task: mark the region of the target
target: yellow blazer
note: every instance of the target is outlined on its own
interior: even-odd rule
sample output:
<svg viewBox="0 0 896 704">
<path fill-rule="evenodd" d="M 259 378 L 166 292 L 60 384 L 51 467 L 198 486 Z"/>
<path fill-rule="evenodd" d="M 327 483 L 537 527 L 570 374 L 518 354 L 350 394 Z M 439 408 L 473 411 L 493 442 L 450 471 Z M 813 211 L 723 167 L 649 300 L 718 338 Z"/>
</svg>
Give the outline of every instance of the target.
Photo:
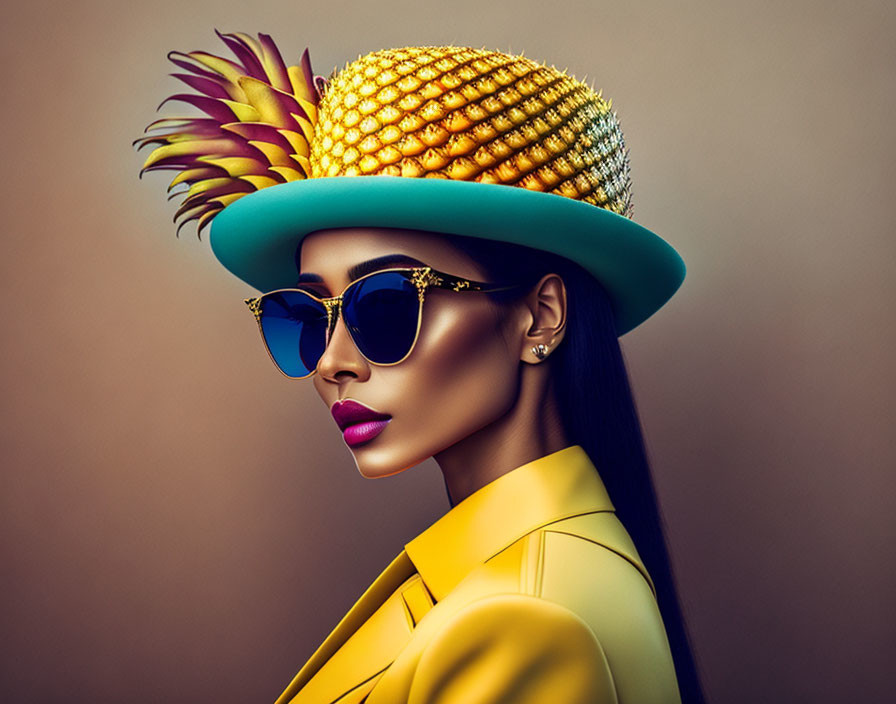
<svg viewBox="0 0 896 704">
<path fill-rule="evenodd" d="M 468 497 L 411 542 L 370 586 L 277 699 L 277 704 L 510 704 L 679 704 L 680 700 L 670 651 L 651 581 L 629 537 L 617 517 L 600 477 L 581 446 L 571 446 L 522 466 L 502 476 Z"/>
</svg>

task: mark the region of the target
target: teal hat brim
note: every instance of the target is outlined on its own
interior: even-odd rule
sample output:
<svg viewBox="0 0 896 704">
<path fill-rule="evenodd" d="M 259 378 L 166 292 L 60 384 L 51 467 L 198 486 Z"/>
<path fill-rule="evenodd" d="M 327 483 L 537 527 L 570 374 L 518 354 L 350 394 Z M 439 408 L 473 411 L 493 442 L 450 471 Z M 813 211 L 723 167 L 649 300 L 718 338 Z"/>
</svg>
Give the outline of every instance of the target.
<svg viewBox="0 0 896 704">
<path fill-rule="evenodd" d="M 294 286 L 298 275 L 295 253 L 305 235 L 321 229 L 352 227 L 384 227 L 422 230 L 509 242 L 553 252 L 579 263 L 602 283 L 613 303 L 618 332 L 621 336 L 648 318 L 674 294 L 684 279 L 685 265 L 675 250 L 661 238 L 627 218 L 596 206 L 562 196 L 511 186 L 444 179 L 383 176 L 339 177 L 299 180 L 262 189 L 227 205 L 212 221 L 210 240 L 213 253 L 230 272 L 262 292 Z"/>
</svg>

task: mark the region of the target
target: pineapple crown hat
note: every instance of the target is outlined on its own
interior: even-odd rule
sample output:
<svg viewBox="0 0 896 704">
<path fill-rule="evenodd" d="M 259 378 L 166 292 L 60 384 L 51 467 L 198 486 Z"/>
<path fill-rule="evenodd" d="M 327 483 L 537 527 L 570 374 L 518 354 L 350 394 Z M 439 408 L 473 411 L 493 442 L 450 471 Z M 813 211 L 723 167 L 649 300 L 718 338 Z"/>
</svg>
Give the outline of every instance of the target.
<svg viewBox="0 0 896 704">
<path fill-rule="evenodd" d="M 604 286 L 612 302 L 620 335 L 647 319 L 671 297 L 684 279 L 684 264 L 671 245 L 630 219 L 632 207 L 628 156 L 611 102 L 565 73 L 521 56 L 464 47 L 412 47 L 371 52 L 346 65 L 328 80 L 313 74 L 306 48 L 298 65 L 287 66 L 269 35 L 219 34 L 237 60 L 200 52 L 171 52 L 168 59 L 185 72 L 172 74 L 195 91 L 168 97 L 196 108 L 203 116 L 159 119 L 150 124 L 136 146 L 156 145 L 140 171 L 177 170 L 169 187 L 172 197 L 185 196 L 174 221 L 197 222 L 200 233 L 211 224 L 211 248 L 226 269 L 261 291 L 293 286 L 298 276 L 295 254 L 305 234 L 321 229 L 358 226 L 415 229 L 504 241 L 553 252 L 578 262 Z"/>
</svg>

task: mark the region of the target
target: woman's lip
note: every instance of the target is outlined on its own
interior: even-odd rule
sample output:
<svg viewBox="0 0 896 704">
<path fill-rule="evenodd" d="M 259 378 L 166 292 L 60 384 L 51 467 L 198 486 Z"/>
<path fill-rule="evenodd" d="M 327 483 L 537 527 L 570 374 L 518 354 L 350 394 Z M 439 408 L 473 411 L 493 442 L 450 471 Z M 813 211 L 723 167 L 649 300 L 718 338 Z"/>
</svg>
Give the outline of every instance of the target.
<svg viewBox="0 0 896 704">
<path fill-rule="evenodd" d="M 380 423 L 384 428 L 386 422 L 391 419 L 390 415 L 378 412 L 356 401 L 349 399 L 335 402 L 331 408 L 331 413 L 339 428 L 345 433 L 346 429 L 359 424 L 370 425 L 375 422 Z"/>
<path fill-rule="evenodd" d="M 382 432 L 391 420 L 387 418 L 382 420 L 376 420 L 363 422 L 347 426 L 343 431 L 343 438 L 347 445 L 354 447 L 370 441 Z"/>
</svg>

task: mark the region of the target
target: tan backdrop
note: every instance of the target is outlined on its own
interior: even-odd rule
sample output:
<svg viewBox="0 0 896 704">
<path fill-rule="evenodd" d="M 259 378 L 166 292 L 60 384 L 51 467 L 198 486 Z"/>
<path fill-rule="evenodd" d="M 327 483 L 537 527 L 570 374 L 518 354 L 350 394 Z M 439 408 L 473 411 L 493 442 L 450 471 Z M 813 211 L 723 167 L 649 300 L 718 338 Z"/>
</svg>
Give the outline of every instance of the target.
<svg viewBox="0 0 896 704">
<path fill-rule="evenodd" d="M 888 2 L 481 2 L 269 2 L 251 10 L 248 3 L 162 0 L 141 4 L 88 0 L 78 3 L 22 3 L 4 8 L 2 141 L 2 483 L 0 497 L 2 697 L 5 702 L 270 702 L 366 585 L 404 544 L 446 509 L 439 474 L 431 462 L 388 481 L 363 481 L 311 386 L 281 379 L 267 359 L 241 298 L 250 291 L 226 273 L 188 227 L 175 240 L 163 176 L 136 177 L 142 158 L 130 149 L 158 103 L 178 87 L 164 54 L 171 49 L 223 51 L 211 29 L 272 33 L 291 60 L 308 44 L 319 74 L 373 49 L 409 44 L 466 44 L 522 52 L 592 81 L 613 99 L 631 148 L 637 220 L 665 236 L 685 256 L 690 272 L 682 291 L 657 317 L 624 339 L 695 647 L 710 699 L 719 703 L 879 701 L 889 700 L 896 643 L 894 544 L 894 224 L 896 13 Z"/>
</svg>

